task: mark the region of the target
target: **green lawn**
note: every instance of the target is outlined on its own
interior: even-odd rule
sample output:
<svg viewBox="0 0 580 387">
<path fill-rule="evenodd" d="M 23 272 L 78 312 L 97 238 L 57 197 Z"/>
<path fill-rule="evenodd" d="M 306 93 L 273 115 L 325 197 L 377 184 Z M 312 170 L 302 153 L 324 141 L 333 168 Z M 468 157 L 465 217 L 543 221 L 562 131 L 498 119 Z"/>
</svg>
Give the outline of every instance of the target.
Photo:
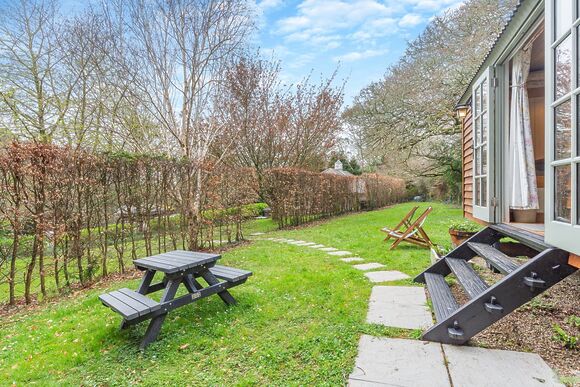
<svg viewBox="0 0 580 387">
<path fill-rule="evenodd" d="M 420 332 L 385 328 L 364 323 L 371 286 L 361 273 L 327 253 L 307 248 L 266 241 L 255 241 L 224 253 L 221 264 L 252 270 L 254 274 L 245 285 L 232 289 L 239 305 L 227 308 L 218 297 L 211 297 L 171 313 L 166 320 L 159 340 L 142 353 L 137 349 L 147 324 L 118 331 L 120 317 L 98 302 L 98 294 L 125 286 L 135 288 L 138 280 L 102 284 L 100 288 L 77 293 L 58 303 L 46 304 L 38 310 L 5 318 L 0 329 L 0 384 L 29 384 L 33 382 L 44 385 L 126 385 L 132 383 L 190 385 L 270 384 L 277 385 L 339 385 L 344 383 L 354 364 L 358 339 L 362 333 L 417 338 Z M 413 204 L 404 204 L 387 209 L 335 218 L 317 225 L 289 231 L 275 231 L 268 234 L 315 242 L 347 250 L 369 260 L 386 264 L 388 269 L 399 270 L 413 276 L 430 263 L 428 250 L 406 245 L 389 252 L 378 229 L 386 225 L 395 225 Z M 433 203 L 434 209 L 427 222 L 426 230 L 437 244 L 448 244 L 447 223 L 461 217 L 460 209 Z M 255 224 L 255 230 L 272 230 L 271 220 Z"/>
</svg>

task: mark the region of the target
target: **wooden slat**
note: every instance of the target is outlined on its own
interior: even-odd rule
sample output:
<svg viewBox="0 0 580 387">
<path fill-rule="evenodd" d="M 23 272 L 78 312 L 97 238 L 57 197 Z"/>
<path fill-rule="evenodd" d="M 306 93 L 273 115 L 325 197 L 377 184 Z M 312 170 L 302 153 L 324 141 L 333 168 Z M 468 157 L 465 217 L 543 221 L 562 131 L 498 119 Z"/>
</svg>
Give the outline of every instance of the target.
<svg viewBox="0 0 580 387">
<path fill-rule="evenodd" d="M 485 259 L 488 263 L 499 271 L 504 274 L 508 274 L 512 272 L 517 269 L 519 265 L 513 261 L 505 254 L 493 247 L 489 245 L 471 242 L 468 242 L 469 247 L 479 256 Z"/>
<path fill-rule="evenodd" d="M 443 320 L 459 308 L 458 304 L 450 290 L 443 276 L 439 274 L 429 273 L 425 273 L 425 279 L 430 297 L 431 298 L 437 321 Z"/>
<path fill-rule="evenodd" d="M 125 318 L 129 320 L 138 317 L 139 315 L 138 311 L 122 302 L 117 299 L 109 294 L 104 294 L 99 296 L 99 298 L 103 303 L 122 315 Z"/>
<path fill-rule="evenodd" d="M 486 290 L 489 286 L 474 270 L 466 260 L 447 257 L 445 259 L 449 267 L 456 277 L 459 283 L 471 298 L 474 298 Z"/>
<path fill-rule="evenodd" d="M 134 291 L 126 288 L 121 288 L 123 289 L 119 289 L 119 292 L 124 294 L 140 302 L 145 305 L 152 310 L 157 310 L 155 309 L 159 308 L 159 303 L 147 297 L 146 296 Z"/>
<path fill-rule="evenodd" d="M 247 278 L 252 275 L 252 272 L 244 270 L 217 265 L 210 269 L 210 272 L 214 274 L 218 278 L 230 281 L 238 281 L 242 279 Z"/>
</svg>

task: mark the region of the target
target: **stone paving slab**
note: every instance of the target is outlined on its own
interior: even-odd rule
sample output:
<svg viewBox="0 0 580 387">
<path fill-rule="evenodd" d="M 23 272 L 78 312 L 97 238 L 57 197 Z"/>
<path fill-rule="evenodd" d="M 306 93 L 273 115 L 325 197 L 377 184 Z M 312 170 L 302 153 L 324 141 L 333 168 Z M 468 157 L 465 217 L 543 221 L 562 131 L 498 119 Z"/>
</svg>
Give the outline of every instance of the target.
<svg viewBox="0 0 580 387">
<path fill-rule="evenodd" d="M 366 322 L 371 323 L 393 327 L 411 329 L 425 329 L 431 326 L 433 322 L 431 313 L 427 306 L 427 301 L 424 289 L 421 287 L 397 286 L 374 286 L 371 293 Z"/>
<path fill-rule="evenodd" d="M 313 242 L 308 242 L 306 243 L 305 243 L 301 246 L 312 246 L 317 244 Z"/>
<path fill-rule="evenodd" d="M 300 246 L 305 246 L 309 245 L 310 242 L 300 241 L 302 242 L 296 242 L 293 244 Z"/>
<path fill-rule="evenodd" d="M 450 384 L 440 343 L 401 339 L 380 338 L 367 335 L 363 335 L 359 342 L 359 350 L 356 360 L 354 369 L 349 378 L 349 386 L 361 386 L 380 385 L 412 387 L 420 386 L 441 387 L 450 387 Z"/>
<path fill-rule="evenodd" d="M 378 268 L 385 267 L 385 265 L 379 263 L 373 262 L 369 263 L 367 263 L 363 264 L 353 265 L 353 267 L 359 270 L 363 271 L 370 270 Z"/>
<path fill-rule="evenodd" d="M 304 243 L 306 243 L 306 241 L 298 240 L 293 240 L 289 242 L 288 243 L 288 244 L 297 245 Z"/>
<path fill-rule="evenodd" d="M 563 386 L 558 380 L 557 376 L 538 354 L 462 346 L 443 345 L 443 350 L 446 356 L 451 379 L 455 387 L 480 386 L 506 387 L 519 386 L 542 386 L 546 387 Z"/>
<path fill-rule="evenodd" d="M 397 271 L 376 271 L 374 272 L 365 273 L 365 275 L 371 282 L 375 283 L 386 282 L 411 278 L 404 273 Z"/>
<path fill-rule="evenodd" d="M 320 249 L 325 247 L 325 245 L 321 244 L 318 244 L 309 246 L 308 247 L 316 249 Z"/>
<path fill-rule="evenodd" d="M 329 255 L 336 256 L 341 256 L 352 255 L 352 253 L 348 251 L 335 251 L 331 252 L 328 252 Z"/>
<path fill-rule="evenodd" d="M 325 247 L 327 248 L 322 248 L 319 250 L 328 252 L 333 251 L 338 251 L 338 249 L 337 248 L 329 247 Z"/>
<path fill-rule="evenodd" d="M 263 235 L 266 233 L 262 232 L 253 232 L 255 233 L 251 233 L 250 236 L 256 236 Z"/>
<path fill-rule="evenodd" d="M 344 262 L 353 262 L 364 261 L 364 259 L 359 257 L 351 257 L 347 258 L 341 258 L 340 260 Z"/>
</svg>

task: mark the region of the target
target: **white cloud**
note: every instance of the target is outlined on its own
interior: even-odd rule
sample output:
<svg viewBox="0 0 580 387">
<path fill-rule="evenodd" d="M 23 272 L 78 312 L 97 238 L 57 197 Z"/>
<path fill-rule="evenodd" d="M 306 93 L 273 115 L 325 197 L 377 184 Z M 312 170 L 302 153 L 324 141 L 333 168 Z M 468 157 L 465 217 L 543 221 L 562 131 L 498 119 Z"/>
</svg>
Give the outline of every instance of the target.
<svg viewBox="0 0 580 387">
<path fill-rule="evenodd" d="M 418 14 L 412 13 L 404 15 L 400 20 L 399 19 L 398 25 L 403 28 L 408 27 L 413 27 L 421 23 L 423 20 L 422 16 Z"/>
<path fill-rule="evenodd" d="M 378 50 L 368 49 L 370 50 L 359 51 L 355 51 L 351 52 L 338 56 L 334 57 L 333 60 L 337 62 L 351 62 L 383 55 L 388 51 L 386 50 Z"/>
<path fill-rule="evenodd" d="M 258 7 L 262 9 L 263 10 L 269 9 L 276 8 L 282 5 L 283 4 L 283 0 L 262 0 L 258 3 Z"/>
</svg>

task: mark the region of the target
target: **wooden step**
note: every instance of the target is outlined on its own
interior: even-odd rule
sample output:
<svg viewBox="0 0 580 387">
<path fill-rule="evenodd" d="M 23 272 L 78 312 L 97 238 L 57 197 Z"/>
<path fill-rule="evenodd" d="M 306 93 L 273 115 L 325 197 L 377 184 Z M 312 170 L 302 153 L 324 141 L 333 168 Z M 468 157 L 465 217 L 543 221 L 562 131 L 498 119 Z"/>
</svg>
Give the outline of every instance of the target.
<svg viewBox="0 0 580 387">
<path fill-rule="evenodd" d="M 551 246 L 545 243 L 543 237 L 539 235 L 530 232 L 507 224 L 493 224 L 488 227 L 500 233 L 505 236 L 509 237 L 516 240 L 521 243 L 539 252 L 541 252 L 547 249 L 551 248 Z"/>
<path fill-rule="evenodd" d="M 101 302 L 123 316 L 127 320 L 131 320 L 141 316 L 143 316 L 153 312 L 160 308 L 160 304 L 157 302 L 139 293 L 129 289 L 124 288 L 117 291 L 113 291 L 99 296 Z"/>
<path fill-rule="evenodd" d="M 471 298 L 474 298 L 483 292 L 490 286 L 475 272 L 470 263 L 463 259 L 460 259 L 447 257 L 445 260 L 451 270 L 455 275 L 459 283 Z"/>
<path fill-rule="evenodd" d="M 216 277 L 224 280 L 230 282 L 238 282 L 246 279 L 253 274 L 252 272 L 240 269 L 228 267 L 220 265 L 215 265 L 214 267 L 210 268 L 210 272 Z"/>
<path fill-rule="evenodd" d="M 439 274 L 429 273 L 424 273 L 425 277 L 426 283 L 433 306 L 435 312 L 436 320 L 441 322 L 459 308 L 459 306 L 443 276 Z"/>
<path fill-rule="evenodd" d="M 516 263 L 505 254 L 498 250 L 492 246 L 480 243 L 468 242 L 469 247 L 477 254 L 484 259 L 493 267 L 502 273 L 508 275 L 520 266 Z"/>
</svg>

